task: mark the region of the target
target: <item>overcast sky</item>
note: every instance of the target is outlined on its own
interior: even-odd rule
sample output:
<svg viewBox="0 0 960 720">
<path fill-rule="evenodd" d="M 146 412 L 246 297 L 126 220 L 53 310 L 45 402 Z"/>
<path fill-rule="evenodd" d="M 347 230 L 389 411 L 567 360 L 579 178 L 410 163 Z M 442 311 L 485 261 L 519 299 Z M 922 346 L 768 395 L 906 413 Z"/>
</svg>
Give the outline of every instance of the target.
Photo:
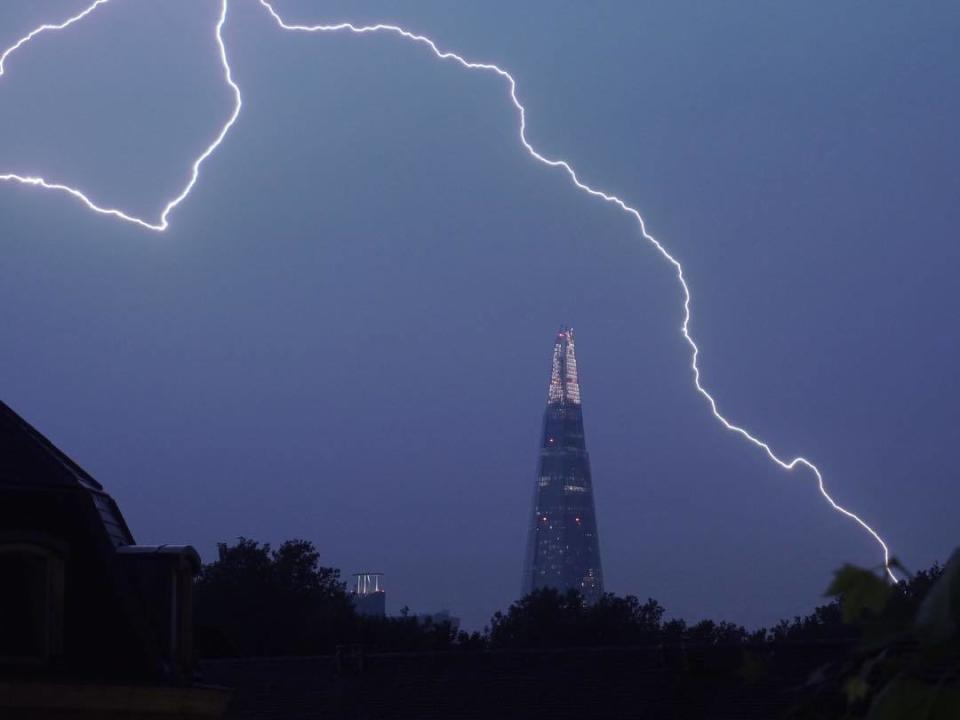
<svg viewBox="0 0 960 720">
<path fill-rule="evenodd" d="M 389 611 L 449 609 L 476 628 L 518 596 L 553 336 L 561 322 L 574 326 L 607 590 L 657 598 L 674 617 L 727 619 L 755 626 L 811 610 L 839 563 L 879 564 L 879 548 L 859 527 L 829 509 L 806 471 L 782 472 L 753 447 L 720 427 L 693 388 L 688 349 L 679 332 L 683 300 L 671 266 L 643 242 L 629 217 L 572 189 L 564 174 L 533 162 L 518 143 L 517 120 L 501 79 L 464 70 L 396 37 L 282 34 L 253 0 L 233 0 L 224 34 L 244 105 L 239 121 L 160 236 L 89 212 L 66 196 L 0 184 L 0 396 L 100 480 L 118 501 L 139 543 L 193 543 L 208 561 L 220 540 L 309 538 L 330 566 L 386 572 Z M 396 21 L 476 60 L 496 62 L 514 73 L 529 114 L 529 137 L 546 154 L 570 159 L 587 181 L 622 196 L 643 212 L 653 233 L 682 261 L 693 292 L 693 332 L 701 345 L 703 377 L 725 412 L 788 456 L 803 453 L 818 463 L 835 498 L 877 528 L 907 567 L 924 568 L 957 546 L 960 334 L 955 276 L 960 268 L 960 6 L 952 2 L 908 3 L 462 2 L 278 2 L 290 21 Z M 97 200 L 155 220 L 232 108 L 214 44 L 215 2 L 114 0 L 64 33 L 43 35 L 10 58 L 0 85 L 0 172 L 18 171 L 81 187 Z M 61 21 L 84 3 L 17 0 L 0 5 L 0 46 L 6 47 L 41 22 Z"/>
</svg>

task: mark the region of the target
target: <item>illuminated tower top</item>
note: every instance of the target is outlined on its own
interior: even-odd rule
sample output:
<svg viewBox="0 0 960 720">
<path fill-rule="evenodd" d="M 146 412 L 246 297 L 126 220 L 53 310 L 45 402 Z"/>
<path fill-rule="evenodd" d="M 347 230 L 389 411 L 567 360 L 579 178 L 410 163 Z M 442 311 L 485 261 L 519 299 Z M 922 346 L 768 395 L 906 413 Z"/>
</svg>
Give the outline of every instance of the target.
<svg viewBox="0 0 960 720">
<path fill-rule="evenodd" d="M 524 595 L 542 588 L 554 588 L 561 591 L 577 590 L 586 603 L 595 603 L 603 594 L 603 579 L 590 464 L 586 445 L 573 331 L 562 326 L 556 337 L 553 351 L 548 399 L 544 413 L 537 477 L 535 481 L 522 591 Z"/>
<path fill-rule="evenodd" d="M 551 379 L 548 394 L 548 403 L 580 405 L 580 391 L 577 370 L 573 329 L 562 326 L 557 335 L 553 352 Z"/>
</svg>

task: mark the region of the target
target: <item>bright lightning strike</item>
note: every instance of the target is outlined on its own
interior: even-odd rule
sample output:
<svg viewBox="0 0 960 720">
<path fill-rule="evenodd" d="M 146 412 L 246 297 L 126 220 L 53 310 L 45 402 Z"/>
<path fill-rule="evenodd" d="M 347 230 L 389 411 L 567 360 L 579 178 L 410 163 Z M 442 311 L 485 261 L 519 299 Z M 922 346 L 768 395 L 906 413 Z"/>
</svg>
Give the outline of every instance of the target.
<svg viewBox="0 0 960 720">
<path fill-rule="evenodd" d="M 165 205 L 159 217 L 159 221 L 151 222 L 118 209 L 101 206 L 92 200 L 80 190 L 36 176 L 29 176 L 12 173 L 0 174 L 0 181 L 12 182 L 65 193 L 80 201 L 94 212 L 114 217 L 160 233 L 169 227 L 169 216 L 178 205 L 184 201 L 198 181 L 201 165 L 220 145 L 239 116 L 242 105 L 242 99 L 240 89 L 233 80 L 222 35 L 222 29 L 226 20 L 228 0 L 222 0 L 220 14 L 215 29 L 215 37 L 225 81 L 233 93 L 235 101 L 233 111 L 215 138 L 193 162 L 189 179 L 179 194 Z M 43 32 L 62 30 L 83 19 L 110 0 L 98 0 L 81 12 L 56 25 L 45 24 L 33 30 L 0 55 L 0 78 L 5 72 L 5 62 L 12 53 Z"/>
<path fill-rule="evenodd" d="M 898 579 L 891 569 L 889 548 L 880 535 L 859 516 L 838 504 L 827 491 L 820 469 L 807 458 L 800 456 L 787 460 L 777 455 L 767 443 L 727 419 L 719 410 L 715 399 L 702 384 L 699 363 L 699 348 L 690 332 L 692 295 L 685 278 L 682 265 L 646 228 L 646 224 L 640 212 L 617 196 L 595 188 L 582 181 L 569 162 L 544 156 L 529 142 L 526 133 L 526 109 L 518 98 L 516 81 L 512 75 L 495 64 L 470 61 L 453 52 L 441 50 L 433 40 L 395 25 L 379 24 L 358 26 L 351 23 L 304 25 L 286 23 L 269 0 L 258 1 L 283 31 L 322 33 L 348 32 L 356 34 L 393 34 L 424 46 L 440 60 L 452 60 L 467 69 L 494 73 L 507 82 L 511 102 L 519 115 L 519 139 L 524 148 L 533 159 L 549 167 L 560 168 L 580 191 L 615 206 L 635 219 L 643 239 L 650 243 L 673 268 L 682 290 L 684 312 L 680 331 L 691 351 L 690 365 L 696 390 L 707 402 L 714 417 L 727 430 L 740 436 L 764 452 L 772 462 L 788 472 L 802 465 L 813 473 L 820 493 L 835 511 L 854 521 L 874 539 L 882 549 L 886 573 L 895 583 Z M 226 82 L 235 94 L 235 107 L 229 118 L 213 141 L 194 162 L 189 180 L 180 193 L 166 204 L 158 222 L 150 222 L 115 209 L 98 206 L 79 190 L 38 177 L 0 173 L 0 179 L 64 192 L 83 202 L 89 209 L 156 231 L 163 231 L 168 227 L 170 214 L 189 194 L 197 182 L 201 165 L 221 144 L 238 117 L 242 106 L 241 92 L 233 79 L 222 34 L 227 12 L 228 0 L 222 0 L 220 16 L 215 29 L 215 35 Z M 42 32 L 62 30 L 84 18 L 110 0 L 97 0 L 82 12 L 57 25 L 42 25 L 19 40 L 0 55 L 0 78 L 5 73 L 5 61 L 11 54 Z"/>
</svg>

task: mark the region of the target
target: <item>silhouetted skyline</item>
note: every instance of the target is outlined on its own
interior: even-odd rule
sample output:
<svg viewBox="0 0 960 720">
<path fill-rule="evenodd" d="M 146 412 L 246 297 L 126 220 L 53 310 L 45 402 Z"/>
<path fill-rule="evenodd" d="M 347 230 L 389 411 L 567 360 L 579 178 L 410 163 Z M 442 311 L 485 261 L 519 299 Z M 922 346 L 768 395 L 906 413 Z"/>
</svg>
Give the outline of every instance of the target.
<svg viewBox="0 0 960 720">
<path fill-rule="evenodd" d="M 245 101 L 244 114 L 168 234 L 158 238 L 87 215 L 75 204 L 20 188 L 0 187 L 0 298 L 2 398 L 104 483 L 146 543 L 177 537 L 212 557 L 216 543 L 243 535 L 271 542 L 306 537 L 345 575 L 374 566 L 388 575 L 391 611 L 449 608 L 475 628 L 515 598 L 524 545 L 544 370 L 543 348 L 560 319 L 576 326 L 590 378 L 588 418 L 607 590 L 657 597 L 671 614 L 762 624 L 809 611 L 839 563 L 877 564 L 874 544 L 823 506 L 809 475 L 772 469 L 761 454 L 719 429 L 690 385 L 689 356 L 677 332 L 680 297 L 673 275 L 622 216 L 575 194 L 563 178 L 531 163 L 516 143 L 514 116 L 500 84 L 438 63 L 393 39 L 280 36 L 251 4 L 235 3 L 226 31 Z M 883 532 L 897 557 L 915 569 L 945 558 L 957 539 L 943 508 L 960 499 L 953 463 L 957 350 L 955 283 L 960 101 L 954 89 L 960 11 L 954 4 L 778 7 L 754 4 L 715 8 L 676 4 L 437 3 L 283 3 L 287 16 L 313 20 L 397 21 L 476 58 L 495 60 L 517 76 L 537 146 L 575 161 L 586 177 L 631 199 L 688 270 L 705 377 L 725 412 L 787 453 L 815 458 L 835 495 Z M 183 167 L 230 109 L 209 35 L 217 4 L 122 2 L 52 42 L 37 42 L 0 84 L 0 166 L 42 167 L 145 213 L 182 180 Z M 0 8 L 0 46 L 76 3 L 8 3 Z"/>
</svg>

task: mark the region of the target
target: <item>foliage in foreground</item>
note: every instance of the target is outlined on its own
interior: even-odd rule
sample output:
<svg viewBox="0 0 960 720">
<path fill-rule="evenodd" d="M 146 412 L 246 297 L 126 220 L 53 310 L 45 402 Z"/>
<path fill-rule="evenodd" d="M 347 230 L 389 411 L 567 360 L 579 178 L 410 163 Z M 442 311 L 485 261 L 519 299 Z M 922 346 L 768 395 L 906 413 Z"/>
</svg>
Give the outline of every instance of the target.
<svg viewBox="0 0 960 720">
<path fill-rule="evenodd" d="M 217 560 L 204 566 L 196 585 L 195 610 L 198 652 L 205 656 L 263 656 L 332 654 L 339 645 L 362 644 L 367 651 L 429 651 L 657 645 L 667 647 L 741 647 L 742 674 L 773 679 L 780 650 L 793 646 L 826 646 L 832 661 L 819 669 L 801 690 L 805 703 L 794 708 L 795 718 L 839 718 L 879 720 L 902 717 L 935 719 L 960 717 L 960 555 L 955 555 L 942 572 L 937 566 L 893 587 L 870 571 L 848 566 L 839 571 L 828 593 L 833 599 L 809 615 L 752 632 L 736 624 L 706 620 L 689 626 L 680 619 L 664 620 L 664 608 L 654 600 L 608 594 L 588 606 L 577 593 L 540 589 L 496 613 L 484 633 L 456 633 L 448 623 L 431 623 L 406 614 L 399 617 L 375 618 L 357 616 L 337 569 L 322 566 L 313 544 L 296 539 L 275 548 L 242 537 L 235 545 L 219 544 Z"/>
<path fill-rule="evenodd" d="M 906 718 L 921 720 L 953 720 L 960 717 L 960 553 L 958 549 L 944 567 L 918 573 L 905 582 L 892 586 L 871 571 L 847 565 L 838 571 L 827 593 L 838 598 L 844 621 L 856 631 L 859 640 L 855 647 L 841 659 L 819 669 L 805 688 L 807 701 L 795 711 L 798 718 L 837 718 L 879 720 Z"/>
</svg>

